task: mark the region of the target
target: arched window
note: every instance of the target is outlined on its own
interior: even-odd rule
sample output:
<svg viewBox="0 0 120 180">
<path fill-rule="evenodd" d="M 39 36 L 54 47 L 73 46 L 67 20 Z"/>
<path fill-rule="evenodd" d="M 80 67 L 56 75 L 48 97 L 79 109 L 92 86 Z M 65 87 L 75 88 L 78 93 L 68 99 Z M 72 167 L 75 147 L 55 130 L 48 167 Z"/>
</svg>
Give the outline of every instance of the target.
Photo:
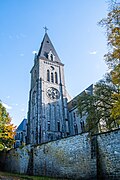
<svg viewBox="0 0 120 180">
<path fill-rule="evenodd" d="M 51 71 L 47 70 L 47 81 L 50 81 L 50 72 Z"/>
<path fill-rule="evenodd" d="M 82 132 L 86 131 L 85 130 L 84 121 L 80 121 L 81 129 Z"/>
<path fill-rule="evenodd" d="M 57 72 L 55 72 L 55 83 L 58 84 L 58 79 Z"/>
<path fill-rule="evenodd" d="M 50 121 L 48 121 L 48 131 L 50 131 Z"/>
<path fill-rule="evenodd" d="M 53 54 L 51 54 L 50 57 L 51 61 L 53 61 Z"/>
<path fill-rule="evenodd" d="M 74 127 L 75 135 L 79 134 L 78 133 L 78 129 L 77 124 L 74 124 Z"/>
<path fill-rule="evenodd" d="M 52 72 L 51 75 L 51 82 L 54 83 L 54 77 Z"/>
<path fill-rule="evenodd" d="M 60 122 L 57 122 L 57 126 L 59 133 L 60 131 Z"/>
</svg>

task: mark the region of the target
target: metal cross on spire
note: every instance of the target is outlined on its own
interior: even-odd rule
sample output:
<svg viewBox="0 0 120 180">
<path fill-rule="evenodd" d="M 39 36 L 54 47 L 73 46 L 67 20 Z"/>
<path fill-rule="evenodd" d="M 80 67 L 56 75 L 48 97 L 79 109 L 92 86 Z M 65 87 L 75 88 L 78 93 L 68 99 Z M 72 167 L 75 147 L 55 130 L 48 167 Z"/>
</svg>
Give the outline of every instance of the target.
<svg viewBox="0 0 120 180">
<path fill-rule="evenodd" d="M 47 33 L 48 29 L 46 26 L 42 28 L 46 29 L 45 30 L 45 33 Z"/>
</svg>

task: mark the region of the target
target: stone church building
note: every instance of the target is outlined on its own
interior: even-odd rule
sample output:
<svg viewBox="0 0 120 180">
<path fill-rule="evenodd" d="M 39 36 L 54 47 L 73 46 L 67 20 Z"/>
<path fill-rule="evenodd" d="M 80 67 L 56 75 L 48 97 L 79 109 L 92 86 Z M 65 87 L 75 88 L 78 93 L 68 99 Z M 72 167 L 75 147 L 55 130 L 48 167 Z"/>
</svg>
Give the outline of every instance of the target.
<svg viewBox="0 0 120 180">
<path fill-rule="evenodd" d="M 33 145 L 51 141 L 63 138 L 69 136 L 73 135 L 78 134 L 84 131 L 85 121 L 85 117 L 80 118 L 77 109 L 77 99 L 81 93 L 73 99 L 71 99 L 66 89 L 65 83 L 64 72 L 64 65 L 61 61 L 48 35 L 46 31 L 39 50 L 34 59 L 34 64 L 31 70 L 31 84 L 29 96 L 28 112 L 27 133 L 27 144 L 33 144 Z M 93 84 L 86 89 L 87 92 L 91 94 L 93 90 Z"/>
</svg>

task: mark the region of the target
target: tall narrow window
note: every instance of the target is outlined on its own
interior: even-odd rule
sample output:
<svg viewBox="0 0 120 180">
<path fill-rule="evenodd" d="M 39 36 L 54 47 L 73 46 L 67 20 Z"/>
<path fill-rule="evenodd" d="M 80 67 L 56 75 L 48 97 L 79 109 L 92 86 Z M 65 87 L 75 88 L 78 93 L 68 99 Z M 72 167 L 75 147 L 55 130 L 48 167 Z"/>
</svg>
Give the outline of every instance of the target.
<svg viewBox="0 0 120 180">
<path fill-rule="evenodd" d="M 53 61 L 53 54 L 50 55 L 51 61 Z"/>
<path fill-rule="evenodd" d="M 81 129 L 82 132 L 86 131 L 85 130 L 84 121 L 80 121 Z"/>
<path fill-rule="evenodd" d="M 77 113 L 73 112 L 74 123 L 76 124 L 76 114 Z"/>
<path fill-rule="evenodd" d="M 76 119 L 76 115 L 74 111 L 73 115 L 74 117 L 74 121 Z"/>
<path fill-rule="evenodd" d="M 58 130 L 60 133 L 60 122 L 57 122 Z"/>
<path fill-rule="evenodd" d="M 58 79 L 57 72 L 55 72 L 55 83 L 58 84 Z"/>
<path fill-rule="evenodd" d="M 48 103 L 48 121 L 51 121 L 51 104 Z"/>
<path fill-rule="evenodd" d="M 50 131 L 50 121 L 48 121 L 48 131 Z"/>
<path fill-rule="evenodd" d="M 76 123 L 74 126 L 75 135 L 79 134 L 78 133 L 78 128 Z"/>
<path fill-rule="evenodd" d="M 54 77 L 52 72 L 51 75 L 51 82 L 54 83 Z"/>
<path fill-rule="evenodd" d="M 47 70 L 47 81 L 50 81 L 50 72 L 51 71 Z"/>
</svg>

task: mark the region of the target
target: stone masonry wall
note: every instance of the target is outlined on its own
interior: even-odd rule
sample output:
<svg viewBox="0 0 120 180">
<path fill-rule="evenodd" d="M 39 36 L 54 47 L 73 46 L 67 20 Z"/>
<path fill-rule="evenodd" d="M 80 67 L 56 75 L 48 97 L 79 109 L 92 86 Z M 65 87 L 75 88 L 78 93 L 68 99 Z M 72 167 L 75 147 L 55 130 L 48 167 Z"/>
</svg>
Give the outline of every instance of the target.
<svg viewBox="0 0 120 180">
<path fill-rule="evenodd" d="M 45 144 L 38 146 L 34 149 L 34 153 L 33 158 L 34 159 L 33 163 L 33 167 L 34 171 L 32 172 L 36 175 L 39 175 L 57 177 L 67 178 L 78 179 L 95 179 L 96 175 L 96 158 L 91 159 L 91 147 L 90 138 L 89 140 L 87 134 L 83 134 L 81 135 L 80 135 L 59 140 Z"/>
<path fill-rule="evenodd" d="M 36 175 L 56 177 L 86 180 L 89 179 L 111 180 L 112 179 L 116 180 L 120 179 L 120 129 L 96 135 L 91 139 L 89 138 L 87 133 L 82 133 L 84 134 L 74 136 L 51 142 L 42 144 L 35 147 L 27 146 L 21 149 L 20 148 L 14 149 L 8 152 L 6 157 L 0 153 L 0 165 L 5 161 L 4 167 L 6 171 L 27 174 L 32 174 Z"/>
<path fill-rule="evenodd" d="M 9 172 L 24 174 L 27 174 L 29 170 L 28 167 L 29 169 L 30 157 L 31 147 L 29 146 L 25 146 L 25 147 L 21 149 L 19 148 L 10 150 L 7 155 L 5 160 L 4 169 L 5 170 Z"/>
<path fill-rule="evenodd" d="M 96 175 L 96 158 L 91 159 L 91 142 L 87 134 L 84 133 L 84 134 L 71 137 L 39 145 L 33 148 L 27 146 L 21 149 L 18 148 L 14 150 L 14 149 L 8 152 L 6 159 L 5 168 L 6 171 L 20 173 L 27 174 L 31 174 L 44 176 L 59 177 L 77 179 L 88 179 L 90 178 L 95 179 Z"/>
<path fill-rule="evenodd" d="M 118 130 L 116 130 L 109 132 L 101 134 L 100 133 L 97 137 L 98 149 L 98 157 L 97 155 L 98 163 L 98 175 L 99 179 L 116 179 L 114 180 L 120 179 L 120 129 Z"/>
</svg>

